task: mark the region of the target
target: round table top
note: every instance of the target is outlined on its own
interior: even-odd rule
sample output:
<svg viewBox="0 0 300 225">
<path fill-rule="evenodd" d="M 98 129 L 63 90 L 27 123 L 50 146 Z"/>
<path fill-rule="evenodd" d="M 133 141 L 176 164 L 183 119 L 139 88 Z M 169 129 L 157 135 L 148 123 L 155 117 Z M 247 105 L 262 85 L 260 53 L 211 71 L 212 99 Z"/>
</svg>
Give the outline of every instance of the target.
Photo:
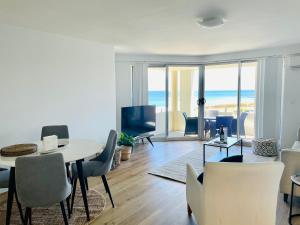
<svg viewBox="0 0 300 225">
<path fill-rule="evenodd" d="M 299 186 L 300 186 L 300 176 L 298 175 L 295 175 L 291 176 L 291 178 L 292 182 Z"/>
<path fill-rule="evenodd" d="M 51 153 L 62 153 L 64 158 L 65 162 L 70 162 L 78 160 L 95 156 L 103 151 L 104 147 L 104 145 L 102 145 L 96 142 L 96 141 L 84 139 L 70 139 L 68 144 L 66 146 L 56 149 L 58 150 Z M 17 157 L 6 157 L 0 156 L 0 168 L 1 166 L 8 167 L 15 167 L 15 161 Z M 39 152 L 43 150 L 43 146 L 41 141 L 35 143 L 38 145 L 38 151 L 35 153 L 27 155 L 25 156 L 34 156 L 43 155 Z"/>
</svg>

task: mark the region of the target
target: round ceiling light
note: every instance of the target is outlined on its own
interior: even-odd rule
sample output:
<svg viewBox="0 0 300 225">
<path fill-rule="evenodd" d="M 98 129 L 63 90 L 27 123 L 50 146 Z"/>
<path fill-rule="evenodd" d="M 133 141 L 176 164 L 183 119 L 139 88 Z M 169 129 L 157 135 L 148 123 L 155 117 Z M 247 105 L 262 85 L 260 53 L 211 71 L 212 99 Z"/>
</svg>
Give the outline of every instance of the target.
<svg viewBox="0 0 300 225">
<path fill-rule="evenodd" d="M 225 23 L 225 19 L 221 16 L 213 16 L 211 17 L 204 17 L 197 20 L 197 23 L 203 27 L 206 28 L 214 28 L 219 27 Z"/>
</svg>

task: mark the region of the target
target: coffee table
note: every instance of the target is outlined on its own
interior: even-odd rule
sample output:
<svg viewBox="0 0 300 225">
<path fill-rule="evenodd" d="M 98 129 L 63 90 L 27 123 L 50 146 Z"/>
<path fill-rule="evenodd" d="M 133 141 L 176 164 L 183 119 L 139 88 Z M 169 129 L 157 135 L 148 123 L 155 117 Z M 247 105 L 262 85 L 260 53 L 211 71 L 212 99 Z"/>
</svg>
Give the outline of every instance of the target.
<svg viewBox="0 0 300 225">
<path fill-rule="evenodd" d="M 211 146 L 220 148 L 220 154 L 217 154 L 209 159 L 210 162 L 218 162 L 225 158 L 229 156 L 229 148 L 239 143 L 240 143 L 240 154 L 243 155 L 243 142 L 242 138 L 228 137 L 227 139 L 227 143 L 216 143 L 216 141 L 219 141 L 219 138 L 216 138 L 209 141 L 203 144 L 203 166 L 205 166 L 206 158 L 205 160 L 206 146 Z M 226 154 L 222 152 L 222 149 L 226 149 Z"/>
</svg>

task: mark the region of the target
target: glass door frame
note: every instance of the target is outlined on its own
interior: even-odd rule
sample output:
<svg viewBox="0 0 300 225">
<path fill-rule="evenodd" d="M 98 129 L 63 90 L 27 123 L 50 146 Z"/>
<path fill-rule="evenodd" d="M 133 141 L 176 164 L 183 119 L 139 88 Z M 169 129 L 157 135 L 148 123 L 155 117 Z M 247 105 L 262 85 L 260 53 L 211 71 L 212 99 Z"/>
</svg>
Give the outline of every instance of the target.
<svg viewBox="0 0 300 225">
<path fill-rule="evenodd" d="M 255 102 L 257 102 L 257 86 L 258 74 L 259 60 L 257 59 L 249 59 L 245 60 L 234 60 L 230 61 L 218 62 L 206 63 L 202 65 L 203 67 L 203 73 L 200 74 L 199 81 L 199 92 L 200 90 L 199 96 L 205 98 L 204 93 L 205 95 L 205 67 L 211 65 L 235 64 L 239 65 L 238 66 L 238 76 L 237 95 L 237 118 L 240 118 L 241 94 L 241 83 L 242 65 L 243 63 L 247 63 L 256 62 L 257 64 L 257 71 L 255 79 L 256 87 L 255 86 L 256 94 Z M 198 128 L 199 126 L 198 134 L 200 138 L 200 140 L 207 140 L 209 139 L 204 137 L 204 123 L 205 121 L 204 116 L 205 108 L 205 104 L 198 106 L 200 107 L 199 112 L 200 114 L 198 119 L 199 123 Z M 241 137 L 240 136 L 240 121 L 241 120 L 237 119 L 237 138 Z M 257 103 L 255 107 L 256 114 L 257 116 Z M 256 119 L 255 122 L 257 121 Z M 256 134 L 256 129 L 255 132 Z"/>
<path fill-rule="evenodd" d="M 247 59 L 243 60 L 232 60 L 226 61 L 201 63 L 195 64 L 196 63 L 191 64 L 179 63 L 181 64 L 176 63 L 160 64 L 149 64 L 148 68 L 154 67 L 161 68 L 166 68 L 165 79 L 165 90 L 166 92 L 165 97 L 166 107 L 165 130 L 165 137 L 153 137 L 153 139 L 158 141 L 179 140 L 199 140 L 203 141 L 208 140 L 204 136 L 204 124 L 205 120 L 204 118 L 205 104 L 198 104 L 198 135 L 190 137 L 189 136 L 175 137 L 169 137 L 169 112 L 168 114 L 169 108 L 169 67 L 198 67 L 199 74 L 198 95 L 198 99 L 205 98 L 205 66 L 211 65 L 234 64 L 238 64 L 238 76 L 237 99 L 237 118 L 241 117 L 240 116 L 241 90 L 241 71 L 243 63 L 252 62 L 257 62 L 257 71 L 255 79 L 256 85 L 256 95 L 255 102 L 257 102 L 257 82 L 259 74 L 258 72 L 259 64 L 259 59 Z M 239 130 L 239 118 L 237 121 L 237 137 L 240 137 Z M 257 103 L 256 105 L 256 116 L 257 114 Z"/>
<path fill-rule="evenodd" d="M 169 86 L 169 68 L 172 67 L 197 67 L 199 72 L 198 77 L 199 75 L 198 94 L 198 99 L 199 97 L 201 92 L 200 87 L 201 86 L 200 77 L 203 72 L 204 65 L 200 64 L 179 64 L 174 63 L 170 64 L 150 64 L 149 63 L 148 68 L 154 68 L 152 67 L 160 68 L 164 68 L 166 69 L 165 78 L 165 92 L 166 92 L 165 96 L 166 108 L 165 129 L 165 136 L 163 137 L 155 137 L 154 135 L 153 139 L 159 141 L 164 141 L 175 140 L 173 141 L 180 140 L 201 140 L 200 134 L 199 131 L 201 129 L 204 129 L 203 124 L 202 127 L 203 128 L 199 127 L 200 123 L 201 125 L 199 117 L 200 109 L 199 105 L 197 106 L 198 108 L 198 132 L 197 136 L 192 136 L 173 137 L 169 137 Z"/>
<path fill-rule="evenodd" d="M 168 129 L 168 110 L 168 92 L 166 88 L 167 87 L 168 79 L 168 65 L 166 64 L 149 64 L 147 68 L 147 80 L 148 78 L 148 74 L 149 68 L 164 68 L 165 70 L 165 90 L 164 88 L 165 94 L 165 106 L 166 108 L 165 127 L 164 133 L 165 135 L 161 137 L 157 137 L 154 135 L 152 139 L 152 140 L 157 141 L 166 141 L 166 136 Z M 148 101 L 147 104 L 149 104 L 149 96 L 147 97 Z M 147 89 L 147 95 L 149 90 L 150 89 Z M 147 83 L 148 85 L 148 80 Z"/>
<path fill-rule="evenodd" d="M 198 86 L 198 100 L 200 97 L 200 92 L 201 94 L 200 87 L 200 73 L 201 70 L 202 72 L 204 65 L 200 64 L 179 64 L 173 63 L 175 64 L 167 64 L 166 67 L 167 67 L 166 72 L 166 111 L 169 112 L 169 68 L 172 67 L 197 67 L 198 69 L 198 81 L 199 79 Z M 169 134 L 169 113 L 166 113 L 166 126 L 165 139 L 168 140 L 178 141 L 183 140 L 201 140 L 200 134 L 199 132 L 200 126 L 199 128 L 200 123 L 200 119 L 199 114 L 200 109 L 199 105 L 197 105 L 198 111 L 198 134 L 195 136 L 190 136 L 174 137 L 170 137 Z M 203 127 L 202 129 L 205 127 L 201 126 Z"/>
</svg>

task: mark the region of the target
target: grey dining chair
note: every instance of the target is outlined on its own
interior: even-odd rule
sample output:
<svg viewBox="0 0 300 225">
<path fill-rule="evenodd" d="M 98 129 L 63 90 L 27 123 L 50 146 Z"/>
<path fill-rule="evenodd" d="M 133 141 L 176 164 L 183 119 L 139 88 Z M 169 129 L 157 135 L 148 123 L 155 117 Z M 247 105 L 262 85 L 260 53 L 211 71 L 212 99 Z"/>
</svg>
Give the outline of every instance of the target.
<svg viewBox="0 0 300 225">
<path fill-rule="evenodd" d="M 114 209 L 114 204 L 109 187 L 106 177 L 106 174 L 110 171 L 112 163 L 116 145 L 117 137 L 117 133 L 115 130 L 111 130 L 108 137 L 106 145 L 103 152 L 97 157 L 88 161 L 82 163 L 83 173 L 84 178 L 90 177 L 94 177 L 101 176 L 105 189 L 108 194 L 113 207 Z M 73 207 L 76 190 L 76 186 L 78 177 L 76 164 L 72 164 L 72 171 L 73 189 L 71 207 L 71 214 Z"/>
<path fill-rule="evenodd" d="M 55 135 L 59 138 L 57 139 L 69 139 L 69 133 L 68 126 L 66 125 L 50 125 L 42 127 L 41 136 L 41 140 L 46 136 Z M 66 167 L 67 173 L 68 178 L 71 178 L 70 173 L 70 168 L 69 170 L 70 163 L 66 163 Z M 88 183 L 86 179 L 85 182 L 87 190 L 88 190 Z"/>
<path fill-rule="evenodd" d="M 67 139 L 69 138 L 69 134 L 68 127 L 67 125 L 49 125 L 51 126 L 46 126 L 42 127 L 41 138 L 42 141 L 43 137 L 53 135 L 57 135 L 58 139 Z"/>
<path fill-rule="evenodd" d="M 8 169 L 0 168 L 0 189 L 3 188 L 8 188 L 9 184 L 9 180 L 10 172 Z"/>
<path fill-rule="evenodd" d="M 71 186 L 67 179 L 63 155 L 60 153 L 46 155 L 18 157 L 16 161 L 15 178 L 16 176 L 16 189 L 21 205 L 26 208 L 25 215 L 25 225 L 29 220 L 29 224 L 31 224 L 31 209 L 37 207 L 47 207 L 55 204 L 59 202 L 61 207 L 62 212 L 65 225 L 67 225 L 68 221 L 65 210 L 64 202 L 71 193 Z"/>
</svg>

